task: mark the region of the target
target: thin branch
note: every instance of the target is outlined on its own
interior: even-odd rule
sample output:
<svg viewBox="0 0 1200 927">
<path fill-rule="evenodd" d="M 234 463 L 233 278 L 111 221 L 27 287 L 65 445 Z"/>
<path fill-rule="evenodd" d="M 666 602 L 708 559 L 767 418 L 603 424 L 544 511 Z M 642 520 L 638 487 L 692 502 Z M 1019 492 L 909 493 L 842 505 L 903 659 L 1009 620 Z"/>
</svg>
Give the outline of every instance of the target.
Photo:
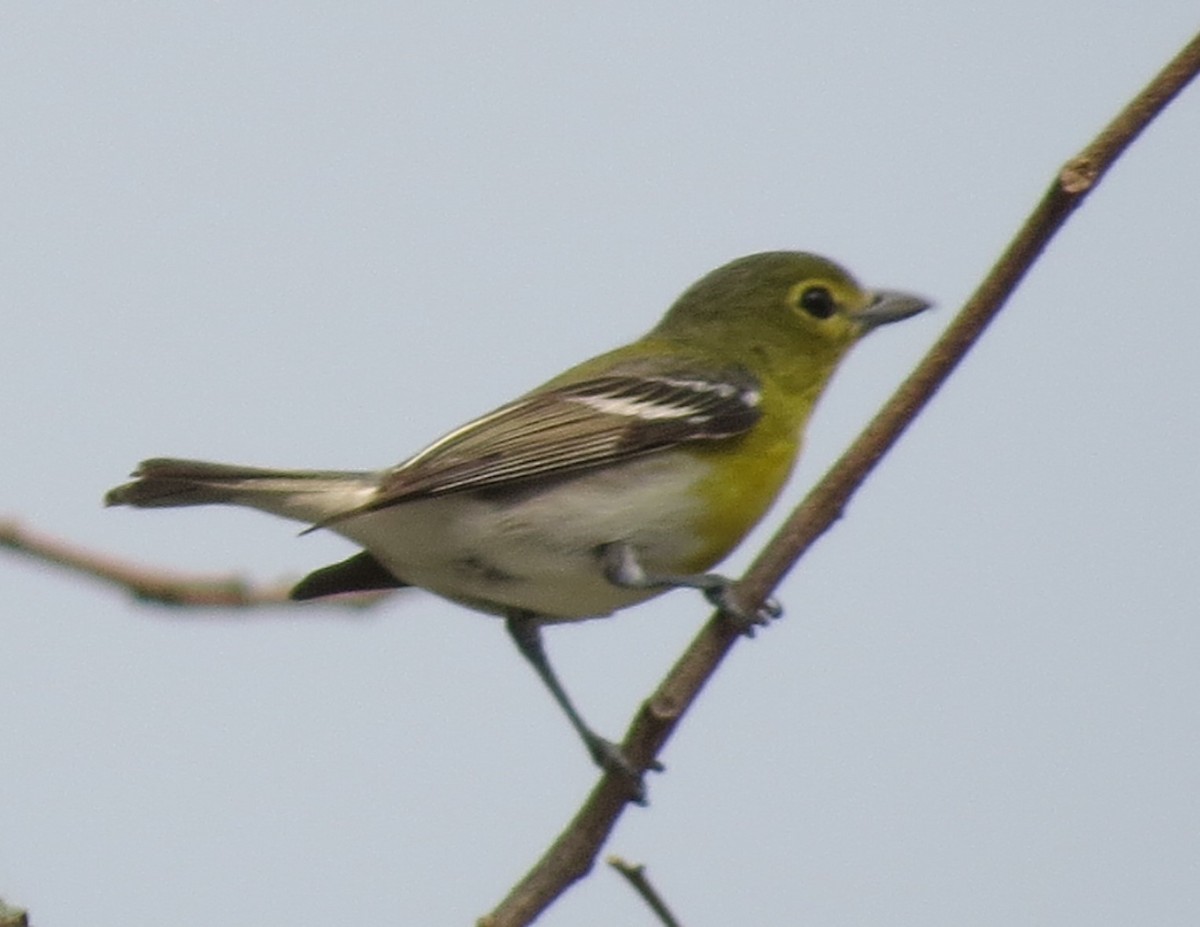
<svg viewBox="0 0 1200 927">
<path fill-rule="evenodd" d="M 256 585 L 236 576 L 216 577 L 177 573 L 161 569 L 141 566 L 107 555 L 99 553 L 29 530 L 16 521 L 0 521 L 0 546 L 40 562 L 117 587 L 141 601 L 163 605 L 198 608 L 250 609 L 272 606 L 296 606 L 287 596 L 292 583 Z M 375 604 L 390 594 L 373 592 L 338 596 L 338 603 L 346 607 L 361 609 Z"/>
<path fill-rule="evenodd" d="M 640 864 L 632 864 L 618 856 L 611 856 L 605 861 L 625 878 L 656 915 L 665 927 L 682 927 L 646 875 L 645 866 Z"/>
<path fill-rule="evenodd" d="M 1054 235 L 1130 143 L 1200 71 L 1200 38 L 1198 34 L 1086 148 L 1067 162 L 1004 253 L 931 350 L 839 460 L 804 499 L 758 557 L 736 589 L 744 603 L 761 603 L 815 540 L 839 518 L 850 497 L 975 343 Z M 514 927 L 530 923 L 574 882 L 588 872 L 628 801 L 627 789 L 611 775 L 602 779 L 560 836 L 493 912 L 480 920 L 482 927 Z M 643 770 L 650 765 L 702 688 L 738 639 L 729 622 L 714 614 L 636 716 L 621 747 L 629 758 Z"/>
</svg>

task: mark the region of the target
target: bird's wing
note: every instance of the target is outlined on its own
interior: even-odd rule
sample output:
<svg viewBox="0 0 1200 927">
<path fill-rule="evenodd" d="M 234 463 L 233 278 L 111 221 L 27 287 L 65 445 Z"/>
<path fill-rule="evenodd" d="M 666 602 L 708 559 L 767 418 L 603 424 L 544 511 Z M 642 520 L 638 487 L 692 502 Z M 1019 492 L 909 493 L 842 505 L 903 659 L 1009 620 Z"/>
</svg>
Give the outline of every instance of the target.
<svg viewBox="0 0 1200 927">
<path fill-rule="evenodd" d="M 711 374 L 691 372 L 675 375 L 609 374 L 532 393 L 456 429 L 400 465 L 384 473 L 375 497 L 360 507 L 334 517 L 323 525 L 408 501 L 470 490 L 498 488 L 525 481 L 558 477 L 680 445 L 728 438 L 747 432 L 761 417 L 761 391 L 757 380 L 742 369 Z"/>
</svg>

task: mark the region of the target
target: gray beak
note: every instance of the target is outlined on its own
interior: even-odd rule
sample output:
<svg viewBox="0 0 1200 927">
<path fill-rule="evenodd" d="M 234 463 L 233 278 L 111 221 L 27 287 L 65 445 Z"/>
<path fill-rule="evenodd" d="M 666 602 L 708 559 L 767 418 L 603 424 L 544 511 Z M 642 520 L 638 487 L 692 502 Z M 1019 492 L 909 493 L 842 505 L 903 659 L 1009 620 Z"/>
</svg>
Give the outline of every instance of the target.
<svg viewBox="0 0 1200 927">
<path fill-rule="evenodd" d="M 869 304 L 854 317 L 862 324 L 864 333 L 883 325 L 911 317 L 931 307 L 932 303 L 924 298 L 898 291 L 888 290 L 874 290 Z"/>
</svg>

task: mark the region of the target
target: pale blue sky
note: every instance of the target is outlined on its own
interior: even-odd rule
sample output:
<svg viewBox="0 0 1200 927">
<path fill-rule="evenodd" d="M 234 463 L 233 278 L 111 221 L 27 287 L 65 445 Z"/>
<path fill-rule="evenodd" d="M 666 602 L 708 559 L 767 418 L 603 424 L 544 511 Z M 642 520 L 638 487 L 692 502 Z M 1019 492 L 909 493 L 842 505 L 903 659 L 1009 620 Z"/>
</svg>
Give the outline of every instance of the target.
<svg viewBox="0 0 1200 927">
<path fill-rule="evenodd" d="M 795 502 L 938 334 L 1053 174 L 1200 25 L 1192 2 L 880 3 L 7 4 L 0 12 L 0 298 L 5 320 L 0 346 L 0 514 L 142 563 L 271 579 L 298 575 L 348 553 L 345 544 L 251 512 L 102 510 L 99 497 L 142 457 L 166 454 L 269 465 L 356 468 L 384 466 L 571 363 L 641 333 L 692 280 L 731 257 L 766 248 L 812 249 L 845 263 L 868 284 L 926 292 L 941 309 L 871 337 L 838 375 L 811 428 L 808 452 L 785 501 Z M 608 849 L 645 864 L 686 924 L 1194 925 L 1200 917 L 1200 491 L 1200 382 L 1195 359 L 1200 337 L 1200 88 L 1192 88 L 1132 149 L 1050 249 L 993 329 L 780 593 L 788 617 L 736 651 L 663 756 L 669 771 L 650 780 L 651 808 L 628 813 Z M 0 895 L 30 908 L 39 927 L 469 923 L 496 902 L 558 830 L 596 779 L 573 735 L 495 622 L 415 592 L 364 618 L 317 608 L 246 618 L 165 612 L 6 557 L 0 693 Z M 697 596 L 680 591 L 606 621 L 549 630 L 550 654 L 596 728 L 615 736 L 709 611 Z M 546 916 L 547 925 L 650 925 L 652 916 L 616 876 L 599 870 Z M 735 573 L 748 562 L 760 533 L 725 566 Z"/>
</svg>

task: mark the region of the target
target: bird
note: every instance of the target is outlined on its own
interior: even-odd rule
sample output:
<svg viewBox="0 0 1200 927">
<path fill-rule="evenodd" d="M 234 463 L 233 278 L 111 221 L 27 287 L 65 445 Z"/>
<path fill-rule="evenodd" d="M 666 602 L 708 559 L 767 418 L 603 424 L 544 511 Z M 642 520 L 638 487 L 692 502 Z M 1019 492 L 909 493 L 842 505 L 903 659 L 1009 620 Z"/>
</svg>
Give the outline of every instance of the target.
<svg viewBox="0 0 1200 927">
<path fill-rule="evenodd" d="M 414 586 L 504 621 L 510 636 L 555 699 L 598 766 L 625 779 L 633 801 L 645 802 L 642 771 L 587 724 L 551 666 L 543 642 L 542 627 L 612 614 L 677 587 L 697 588 L 743 631 L 777 616 L 780 608 L 771 600 L 751 611 L 735 599 L 730 579 L 712 571 L 765 515 L 787 481 L 802 447 L 805 424 L 839 364 L 861 337 L 885 324 L 915 316 L 932 304 L 908 292 L 863 288 L 848 271 L 825 257 L 798 251 L 770 251 L 740 257 L 708 273 L 684 291 L 652 330 L 632 342 L 593 358 L 448 433 L 396 466 L 372 471 L 273 469 L 164 457 L 148 459 L 104 498 L 107 505 L 155 508 L 221 504 L 248 507 L 341 535 L 362 549 L 347 560 L 310 572 L 289 593 L 298 602 L 344 593 Z"/>
</svg>

